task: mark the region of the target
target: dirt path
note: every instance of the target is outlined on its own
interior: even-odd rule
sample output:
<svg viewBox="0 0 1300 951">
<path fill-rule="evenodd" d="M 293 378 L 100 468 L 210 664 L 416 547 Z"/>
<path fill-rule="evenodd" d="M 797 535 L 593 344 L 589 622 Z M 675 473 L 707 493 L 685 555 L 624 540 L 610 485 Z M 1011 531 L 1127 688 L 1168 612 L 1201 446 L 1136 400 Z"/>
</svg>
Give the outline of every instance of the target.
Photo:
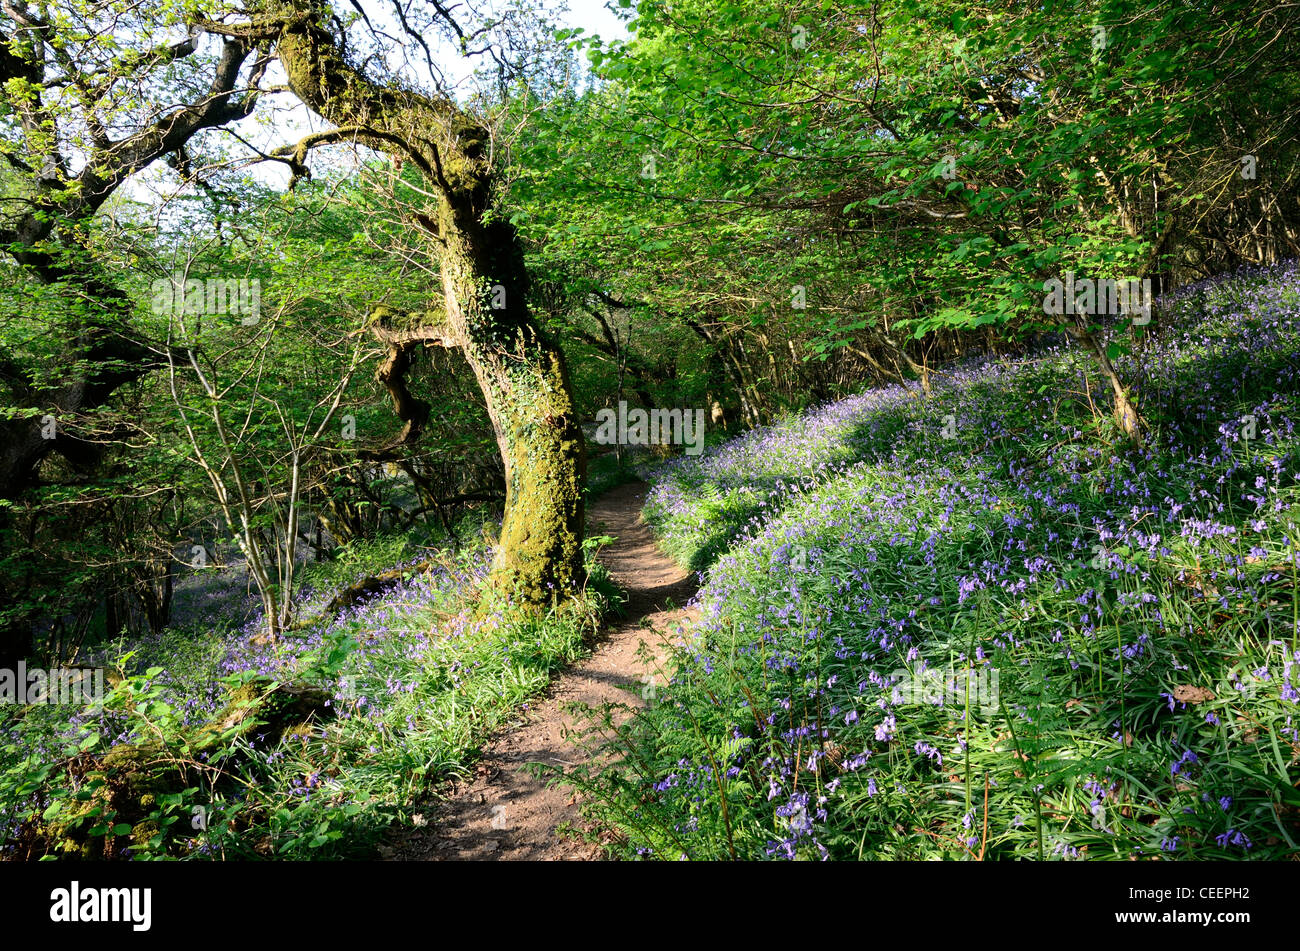
<svg viewBox="0 0 1300 951">
<path fill-rule="evenodd" d="M 426 827 L 412 829 L 390 847 L 393 858 L 407 860 L 587 860 L 600 858 L 599 847 L 560 833 L 561 827 L 581 824 L 572 789 L 551 786 L 522 767 L 537 761 L 567 768 L 587 754 L 562 733 L 578 724 L 563 707 L 574 702 L 599 707 L 607 702 L 643 707 L 642 688 L 651 669 L 636 655 L 643 640 L 661 660 L 686 612 L 679 607 L 666 611 L 665 604 L 684 605 L 695 591 L 694 578 L 660 552 L 649 529 L 639 519 L 647 486 L 637 482 L 616 488 L 590 503 L 587 521 L 592 531 L 618 537 L 599 557 L 628 595 L 625 617 L 607 627 L 591 656 L 558 675 L 545 696 L 534 701 L 519 724 L 497 734 L 487 745 L 472 780 L 454 789 L 449 799 L 430 808 Z"/>
</svg>

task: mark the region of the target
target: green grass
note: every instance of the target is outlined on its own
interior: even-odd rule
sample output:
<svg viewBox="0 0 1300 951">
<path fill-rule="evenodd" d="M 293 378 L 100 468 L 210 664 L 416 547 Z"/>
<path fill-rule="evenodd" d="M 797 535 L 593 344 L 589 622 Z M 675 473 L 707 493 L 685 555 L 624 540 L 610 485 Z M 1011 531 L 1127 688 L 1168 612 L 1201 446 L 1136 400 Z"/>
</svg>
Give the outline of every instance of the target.
<svg viewBox="0 0 1300 951">
<path fill-rule="evenodd" d="M 3 709 L 4 762 L 0 777 L 0 846 L 10 857 L 259 858 L 321 859 L 368 856 L 394 824 L 411 823 L 418 803 L 470 769 L 484 741 L 547 686 L 554 672 L 584 654 L 614 592 L 603 569 L 591 563 L 588 586 L 580 597 L 541 616 L 516 615 L 480 602 L 479 581 L 489 553 L 474 549 L 443 557 L 446 567 L 431 579 L 414 578 L 356 609 L 287 636 L 278 644 L 254 647 L 246 634 L 177 629 L 135 645 L 121 665 L 132 674 L 114 688 L 100 708 L 78 711 L 53 706 Z M 335 563 L 314 567 L 309 575 L 324 591 L 393 564 L 429 557 L 398 538 L 352 547 Z M 328 703 L 307 725 L 275 742 L 261 737 L 276 720 L 274 685 L 282 682 L 317 688 Z M 253 690 L 248 720 L 213 737 L 206 730 L 229 713 L 242 688 Z M 200 807 L 206 828 L 194 828 Z M 146 749 L 145 765 L 132 757 Z"/>
<path fill-rule="evenodd" d="M 897 388 L 867 393 L 739 439 L 697 460 L 675 461 L 658 474 L 645 513 L 681 564 L 709 569 L 695 638 L 673 661 L 654 705 L 617 733 L 618 766 L 570 778 L 594 795 L 593 816 L 618 836 L 615 854 L 656 858 L 1014 859 L 1287 858 L 1300 843 L 1300 656 L 1297 632 L 1300 481 L 1300 338 L 1292 312 L 1296 274 L 1292 271 L 1201 290 L 1176 303 L 1163 339 L 1121 360 L 1121 372 L 1138 381 L 1153 433 L 1143 450 L 1124 445 L 1113 430 L 1095 369 L 1077 353 L 955 370 L 929 399 Z M 954 685 L 941 697 L 926 669 Z M 1243 418 L 1254 415 L 1255 439 L 1243 440 Z"/>
</svg>

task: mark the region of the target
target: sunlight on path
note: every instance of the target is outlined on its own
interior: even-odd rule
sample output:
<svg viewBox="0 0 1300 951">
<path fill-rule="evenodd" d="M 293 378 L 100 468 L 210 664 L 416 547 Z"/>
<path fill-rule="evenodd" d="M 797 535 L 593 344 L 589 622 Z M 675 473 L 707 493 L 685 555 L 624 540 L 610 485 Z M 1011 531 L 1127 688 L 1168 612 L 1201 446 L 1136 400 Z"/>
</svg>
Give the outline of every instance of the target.
<svg viewBox="0 0 1300 951">
<path fill-rule="evenodd" d="M 602 857 L 598 847 L 558 833 L 562 826 L 578 826 L 580 817 L 572 789 L 550 787 L 522 767 L 535 761 L 569 768 L 588 754 L 563 734 L 578 724 L 563 708 L 569 704 L 643 706 L 642 688 L 651 669 L 636 655 L 643 640 L 661 662 L 686 611 L 665 606 L 685 604 L 695 591 L 695 579 L 660 552 L 648 527 L 639 520 L 647 485 L 635 482 L 612 490 L 590 503 L 588 519 L 592 532 L 617 536 L 599 557 L 629 596 L 625 618 L 612 621 L 590 656 L 557 676 L 547 694 L 532 703 L 514 728 L 501 732 L 488 743 L 472 780 L 456 787 L 447 801 L 429 805 L 426 827 L 402 828 L 381 852 L 385 857 L 406 860 L 588 860 Z"/>
</svg>

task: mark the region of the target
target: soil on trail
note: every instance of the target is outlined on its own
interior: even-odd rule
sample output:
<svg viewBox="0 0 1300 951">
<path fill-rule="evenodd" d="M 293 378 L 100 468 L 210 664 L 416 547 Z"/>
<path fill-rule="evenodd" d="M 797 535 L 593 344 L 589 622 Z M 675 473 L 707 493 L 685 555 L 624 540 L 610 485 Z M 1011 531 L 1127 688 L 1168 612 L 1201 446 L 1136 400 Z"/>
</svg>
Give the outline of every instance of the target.
<svg viewBox="0 0 1300 951">
<path fill-rule="evenodd" d="M 650 530 L 639 520 L 647 485 L 635 483 L 616 488 L 589 503 L 588 522 L 591 533 L 617 536 L 598 556 L 628 596 L 624 616 L 605 627 L 590 656 L 557 675 L 547 693 L 521 712 L 522 720 L 495 735 L 486 745 L 472 780 L 452 788 L 448 798 L 428 805 L 423 827 L 408 828 L 380 852 L 398 860 L 589 860 L 603 857 L 599 846 L 560 831 L 582 826 L 574 789 L 552 785 L 525 768 L 530 762 L 570 768 L 591 755 L 564 731 L 583 725 L 564 708 L 574 702 L 598 709 L 608 702 L 634 708 L 644 707 L 643 688 L 654 667 L 637 656 L 643 641 L 661 665 L 687 613 L 682 607 L 695 592 L 695 577 L 679 568 L 657 548 Z M 614 722 L 625 720 L 630 711 L 617 710 Z"/>
</svg>

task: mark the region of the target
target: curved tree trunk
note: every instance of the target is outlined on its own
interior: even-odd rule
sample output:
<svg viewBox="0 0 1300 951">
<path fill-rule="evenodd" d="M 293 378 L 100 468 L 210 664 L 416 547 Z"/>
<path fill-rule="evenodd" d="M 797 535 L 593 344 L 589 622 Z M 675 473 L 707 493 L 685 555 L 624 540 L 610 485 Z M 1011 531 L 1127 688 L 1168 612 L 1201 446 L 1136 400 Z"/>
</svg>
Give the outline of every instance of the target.
<svg viewBox="0 0 1300 951">
<path fill-rule="evenodd" d="M 500 543 L 490 580 L 493 588 L 519 605 L 538 608 L 569 596 L 584 579 L 582 551 L 585 448 L 563 355 L 532 317 L 527 301 L 528 279 L 521 243 L 510 223 L 489 214 L 493 173 L 489 131 L 450 100 L 372 82 L 345 61 L 321 8 L 312 8 L 316 18 L 307 21 L 287 10 L 276 43 L 293 92 L 339 129 L 338 136 L 416 162 L 438 197 L 437 215 L 417 215 L 418 223 L 429 233 L 442 278 L 448 342 L 462 348 L 483 393 L 504 464 L 507 490 Z M 335 140 L 328 136 L 315 136 L 298 149 Z"/>
<path fill-rule="evenodd" d="M 1142 445 L 1147 427 L 1146 423 L 1133 404 L 1108 355 L 1104 344 L 1092 331 L 1070 325 L 1069 330 L 1096 359 L 1103 375 L 1111 387 L 1113 399 L 1113 417 L 1117 426 L 1129 441 L 1138 445 Z"/>
<path fill-rule="evenodd" d="M 583 490 L 585 479 L 585 448 L 562 351 L 538 327 L 528 310 L 526 299 L 527 277 L 521 246 L 511 226 L 501 221 L 485 226 L 445 205 L 440 228 L 446 242 L 441 257 L 441 271 L 449 325 L 459 340 L 484 395 L 503 460 L 507 491 L 500 543 L 493 571 L 493 583 L 501 592 L 527 604 L 540 605 L 569 595 L 582 580 Z"/>
</svg>

